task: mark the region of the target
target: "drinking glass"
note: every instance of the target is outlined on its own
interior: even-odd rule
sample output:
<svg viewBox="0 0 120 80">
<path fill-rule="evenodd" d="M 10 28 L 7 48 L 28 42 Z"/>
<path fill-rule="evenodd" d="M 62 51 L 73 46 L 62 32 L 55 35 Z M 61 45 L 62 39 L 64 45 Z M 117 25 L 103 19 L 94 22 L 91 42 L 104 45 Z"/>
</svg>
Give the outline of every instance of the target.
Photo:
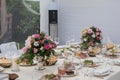
<svg viewBox="0 0 120 80">
<path fill-rule="evenodd" d="M 87 76 L 88 68 L 88 67 L 82 69 L 81 70 L 83 74 L 84 80 L 86 80 L 86 78 L 88 75 Z"/>
<path fill-rule="evenodd" d="M 44 62 L 42 61 L 42 57 L 38 56 L 35 58 L 37 58 L 36 61 L 37 59 L 36 63 L 37 61 L 37 65 L 35 69 L 36 70 L 44 70 L 45 68 L 43 65 Z"/>
<path fill-rule="evenodd" d="M 64 67 L 65 66 L 58 66 L 58 75 L 62 76 L 63 75 L 67 72 L 66 71 Z"/>
<path fill-rule="evenodd" d="M 97 58 L 99 62 L 102 62 L 102 57 L 104 56 L 100 53 L 96 55 Z"/>
<path fill-rule="evenodd" d="M 56 44 L 57 45 L 59 45 L 59 37 L 54 37 L 53 40 Z"/>
<path fill-rule="evenodd" d="M 71 35 L 67 37 L 66 45 L 70 45 L 69 46 L 73 44 L 74 42 L 75 44 L 75 36 L 73 35 Z"/>
</svg>

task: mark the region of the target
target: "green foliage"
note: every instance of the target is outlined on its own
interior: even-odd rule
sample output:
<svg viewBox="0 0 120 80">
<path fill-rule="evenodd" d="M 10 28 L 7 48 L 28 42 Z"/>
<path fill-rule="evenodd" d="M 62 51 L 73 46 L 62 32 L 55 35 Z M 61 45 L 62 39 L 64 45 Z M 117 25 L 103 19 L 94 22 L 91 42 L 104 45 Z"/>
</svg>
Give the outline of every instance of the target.
<svg viewBox="0 0 120 80">
<path fill-rule="evenodd" d="M 12 25 L 15 27 L 19 26 L 20 28 L 19 29 L 22 33 L 26 33 L 28 30 L 33 29 L 38 29 L 40 26 L 39 27 L 40 23 L 40 16 L 32 13 L 28 10 L 26 9 L 22 2 L 22 0 L 6 0 L 7 6 L 7 13 L 11 13 L 13 16 L 13 22 L 16 23 Z M 26 1 L 27 4 L 32 6 L 29 8 L 31 8 L 37 12 L 39 13 L 40 10 L 38 9 L 40 9 L 39 2 L 33 1 Z"/>
</svg>

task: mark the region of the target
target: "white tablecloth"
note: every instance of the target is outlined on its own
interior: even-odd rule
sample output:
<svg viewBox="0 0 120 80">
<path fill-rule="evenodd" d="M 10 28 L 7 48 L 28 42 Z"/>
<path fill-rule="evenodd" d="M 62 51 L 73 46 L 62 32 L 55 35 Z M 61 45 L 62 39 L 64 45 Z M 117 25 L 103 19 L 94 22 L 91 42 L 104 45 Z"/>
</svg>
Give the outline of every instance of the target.
<svg viewBox="0 0 120 80">
<path fill-rule="evenodd" d="M 8 68 L 3 71 L 3 73 L 11 73 L 15 73 L 19 75 L 19 78 L 16 80 L 39 80 L 42 75 L 46 74 L 53 73 L 57 74 L 57 69 L 58 63 L 55 63 L 57 64 L 52 66 L 48 66 L 44 67 L 47 69 L 41 71 L 39 70 L 35 70 L 35 67 L 37 66 L 25 66 L 27 67 L 20 66 L 20 71 L 18 72 L 12 72 L 11 69 L 12 68 Z M 120 66 L 117 66 L 113 65 L 112 68 L 114 72 L 111 72 L 110 75 L 107 76 L 103 78 L 93 77 L 95 76 L 89 77 L 87 77 L 84 79 L 84 74 L 83 76 L 82 70 L 86 68 L 87 67 L 84 67 L 78 70 L 79 74 L 77 76 L 71 77 L 65 77 L 61 79 L 64 80 L 108 80 L 110 77 L 111 79 L 110 80 L 118 80 L 114 78 L 114 79 L 111 78 L 111 76 L 114 77 L 113 75 L 117 74 L 120 70 Z M 97 60 L 95 57 L 93 58 L 87 58 L 90 59 Z M 63 59 L 59 59 L 58 62 L 64 61 L 63 60 Z M 106 66 L 104 64 L 101 66 Z"/>
</svg>

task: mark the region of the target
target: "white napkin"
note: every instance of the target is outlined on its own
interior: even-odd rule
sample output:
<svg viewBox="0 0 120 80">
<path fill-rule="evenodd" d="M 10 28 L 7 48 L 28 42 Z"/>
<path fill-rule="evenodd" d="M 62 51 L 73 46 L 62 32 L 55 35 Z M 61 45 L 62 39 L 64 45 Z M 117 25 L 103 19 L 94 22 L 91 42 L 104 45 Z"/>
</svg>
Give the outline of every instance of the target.
<svg viewBox="0 0 120 80">
<path fill-rule="evenodd" d="M 4 73 L 0 73 L 0 80 L 9 80 L 9 75 Z"/>
<path fill-rule="evenodd" d="M 60 45 L 62 46 L 57 46 L 57 49 L 60 49 L 70 47 L 69 45 Z"/>
<path fill-rule="evenodd" d="M 73 58 L 73 63 L 80 63 L 80 60 L 76 58 Z"/>
<path fill-rule="evenodd" d="M 116 64 L 120 64 L 120 60 L 115 60 L 114 63 Z"/>
<path fill-rule="evenodd" d="M 95 70 L 94 73 L 96 75 L 100 75 L 105 73 L 110 72 L 110 68 L 99 68 Z"/>
</svg>

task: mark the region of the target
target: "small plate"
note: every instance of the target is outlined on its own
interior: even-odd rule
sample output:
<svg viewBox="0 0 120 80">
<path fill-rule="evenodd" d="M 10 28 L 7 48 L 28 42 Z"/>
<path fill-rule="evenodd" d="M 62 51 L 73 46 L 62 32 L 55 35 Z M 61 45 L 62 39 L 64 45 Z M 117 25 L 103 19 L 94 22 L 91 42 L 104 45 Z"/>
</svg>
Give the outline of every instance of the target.
<svg viewBox="0 0 120 80">
<path fill-rule="evenodd" d="M 78 75 L 78 72 L 74 71 L 74 74 L 70 74 L 68 75 L 67 73 L 63 75 L 60 76 L 63 77 L 73 77 Z"/>
<path fill-rule="evenodd" d="M 43 77 L 42 75 L 40 79 L 37 80 L 47 80 L 49 79 L 45 77 L 47 76 L 46 75 L 43 75 Z M 52 75 L 57 77 L 57 80 L 61 80 L 61 77 L 57 75 L 53 74 L 55 75 Z M 54 79 L 50 79 L 48 80 L 53 80 Z M 49 74 L 48 73 L 48 75 L 49 75 Z"/>
<path fill-rule="evenodd" d="M 99 68 L 95 70 L 94 71 L 94 76 L 99 77 L 103 77 L 109 75 L 111 72 L 110 68 Z M 101 71 L 103 72 L 98 72 Z"/>
<path fill-rule="evenodd" d="M 95 64 L 92 64 L 88 65 L 90 64 L 86 65 L 88 64 L 84 64 L 84 66 L 92 68 L 92 67 L 96 67 L 100 66 L 100 63 L 96 62 L 93 63 Z"/>
<path fill-rule="evenodd" d="M 78 75 L 76 74 L 70 75 L 64 74 L 66 75 L 61 75 L 61 77 L 73 77 Z"/>
<path fill-rule="evenodd" d="M 43 70 L 47 68 L 44 67 L 36 67 L 35 70 Z"/>
<path fill-rule="evenodd" d="M 29 64 L 25 64 L 21 63 L 18 65 L 22 66 L 26 66 L 25 67 L 29 66 L 33 66 L 37 64 L 38 63 Z"/>
<path fill-rule="evenodd" d="M 95 74 L 93 75 L 97 77 L 101 77 L 108 76 L 110 73 L 110 71 L 108 71 L 102 74 Z"/>
</svg>

